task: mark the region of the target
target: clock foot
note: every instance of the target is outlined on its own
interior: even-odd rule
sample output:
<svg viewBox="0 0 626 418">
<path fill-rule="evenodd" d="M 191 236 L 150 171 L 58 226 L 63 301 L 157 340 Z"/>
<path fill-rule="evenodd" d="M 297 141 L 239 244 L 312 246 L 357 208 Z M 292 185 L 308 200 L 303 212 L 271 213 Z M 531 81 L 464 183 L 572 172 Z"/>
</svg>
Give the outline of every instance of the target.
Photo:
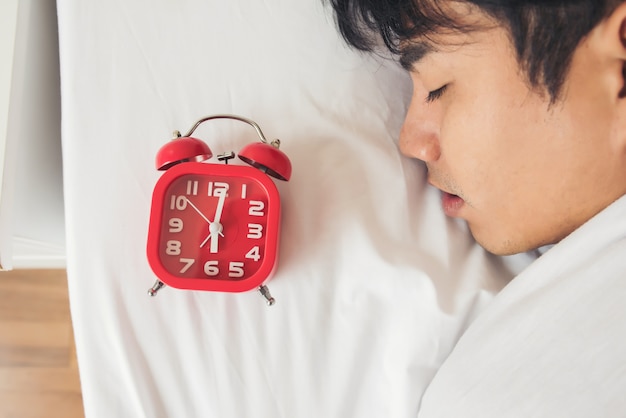
<svg viewBox="0 0 626 418">
<path fill-rule="evenodd" d="M 148 291 L 148 295 L 152 297 L 156 296 L 157 292 L 166 285 L 158 279 L 154 284 Z"/>
<path fill-rule="evenodd" d="M 259 287 L 259 290 L 262 296 L 265 297 L 268 306 L 272 306 L 275 302 L 275 300 L 270 293 L 268 287 L 264 285 L 263 285 Z"/>
</svg>

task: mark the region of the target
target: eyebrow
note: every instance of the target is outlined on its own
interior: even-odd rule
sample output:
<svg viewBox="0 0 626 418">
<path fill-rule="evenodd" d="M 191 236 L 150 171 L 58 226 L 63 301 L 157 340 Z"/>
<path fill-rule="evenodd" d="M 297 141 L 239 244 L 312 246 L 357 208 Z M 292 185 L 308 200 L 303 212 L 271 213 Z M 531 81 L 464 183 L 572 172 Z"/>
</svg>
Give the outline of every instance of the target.
<svg viewBox="0 0 626 418">
<path fill-rule="evenodd" d="M 416 64 L 423 59 L 429 54 L 436 50 L 432 44 L 426 42 L 420 41 L 418 42 L 412 42 L 406 46 L 401 48 L 399 60 L 400 65 L 407 71 L 411 71 L 414 64 Z"/>
</svg>

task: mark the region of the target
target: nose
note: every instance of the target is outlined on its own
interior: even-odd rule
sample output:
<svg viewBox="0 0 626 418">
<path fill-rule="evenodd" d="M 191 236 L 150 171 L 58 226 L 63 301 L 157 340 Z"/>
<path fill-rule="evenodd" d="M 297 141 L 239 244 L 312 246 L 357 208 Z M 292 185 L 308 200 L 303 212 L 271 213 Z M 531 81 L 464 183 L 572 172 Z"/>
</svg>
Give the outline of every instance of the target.
<svg viewBox="0 0 626 418">
<path fill-rule="evenodd" d="M 425 162 L 433 162 L 439 159 L 441 154 L 440 143 L 440 128 L 438 110 L 435 103 L 428 104 L 424 103 L 423 99 L 413 97 L 408 110 L 400 133 L 399 144 L 400 149 L 403 154 L 409 157 L 419 159 Z"/>
</svg>

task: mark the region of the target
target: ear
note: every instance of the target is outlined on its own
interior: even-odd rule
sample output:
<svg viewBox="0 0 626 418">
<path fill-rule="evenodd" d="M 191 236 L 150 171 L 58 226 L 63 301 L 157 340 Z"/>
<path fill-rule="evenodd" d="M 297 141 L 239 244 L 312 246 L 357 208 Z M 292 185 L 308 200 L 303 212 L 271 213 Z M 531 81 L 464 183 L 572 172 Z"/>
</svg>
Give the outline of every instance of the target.
<svg viewBox="0 0 626 418">
<path fill-rule="evenodd" d="M 611 52 L 620 56 L 626 60 L 626 0 L 617 7 L 598 25 L 599 35 L 602 39 L 606 48 L 606 52 Z"/>
<path fill-rule="evenodd" d="M 626 99 L 626 2 L 622 2 L 608 17 L 599 24 L 595 31 L 596 43 L 608 65 L 612 68 L 612 78 L 619 83 L 618 99 Z"/>
<path fill-rule="evenodd" d="M 601 95 L 603 101 L 613 118 L 612 141 L 619 154 L 626 157 L 626 0 L 623 0 L 615 9 L 592 30 L 586 42 L 589 53 L 595 57 L 592 59 L 593 67 L 587 67 L 587 71 L 593 68 L 593 72 L 599 76 L 591 80 L 599 89 L 596 93 Z"/>
</svg>

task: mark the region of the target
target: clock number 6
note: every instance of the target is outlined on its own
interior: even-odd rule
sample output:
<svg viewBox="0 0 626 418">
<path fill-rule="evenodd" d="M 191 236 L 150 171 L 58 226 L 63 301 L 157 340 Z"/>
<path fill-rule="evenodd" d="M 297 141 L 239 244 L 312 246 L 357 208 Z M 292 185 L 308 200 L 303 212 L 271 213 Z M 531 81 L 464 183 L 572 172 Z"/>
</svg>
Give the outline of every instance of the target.
<svg viewBox="0 0 626 418">
<path fill-rule="evenodd" d="M 206 275 L 211 276 L 216 276 L 219 274 L 218 261 L 207 261 L 204 265 L 204 271 Z"/>
</svg>

